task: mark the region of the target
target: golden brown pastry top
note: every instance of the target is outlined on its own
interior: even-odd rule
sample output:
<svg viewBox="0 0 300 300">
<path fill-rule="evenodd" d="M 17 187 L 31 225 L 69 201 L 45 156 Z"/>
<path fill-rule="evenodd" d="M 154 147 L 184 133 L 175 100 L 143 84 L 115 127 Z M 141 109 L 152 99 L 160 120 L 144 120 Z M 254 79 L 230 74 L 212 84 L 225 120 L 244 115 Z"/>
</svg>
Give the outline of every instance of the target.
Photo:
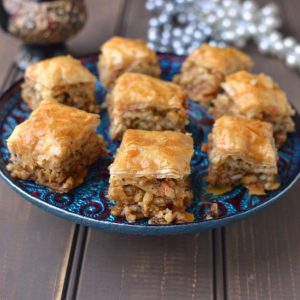
<svg viewBox="0 0 300 300">
<path fill-rule="evenodd" d="M 55 167 L 55 163 L 62 160 L 63 157 L 68 156 L 71 150 L 76 149 L 80 149 L 82 144 L 86 142 L 92 133 L 93 135 L 99 123 L 99 115 L 88 113 L 79 109 L 61 104 L 54 100 L 51 99 L 42 101 L 39 107 L 30 115 L 29 119 L 15 127 L 13 132 L 7 141 L 8 147 L 11 153 L 26 157 L 26 159 L 35 158 L 41 166 L 46 161 Z"/>
<path fill-rule="evenodd" d="M 192 63 L 222 73 L 223 75 L 227 75 L 240 70 L 247 70 L 252 67 L 253 63 L 250 57 L 244 53 L 235 48 L 229 47 L 223 48 L 217 47 L 213 47 L 205 44 L 191 53 L 186 60 L 187 64 Z"/>
<path fill-rule="evenodd" d="M 270 77 L 263 74 L 253 74 L 245 71 L 241 71 L 226 77 L 226 81 L 222 85 L 223 88 L 233 101 L 235 105 L 236 113 L 240 113 L 251 117 L 257 114 L 262 113 L 275 116 L 290 116 L 294 114 L 293 110 L 288 102 L 286 95 L 274 81 Z"/>
<path fill-rule="evenodd" d="M 151 107 L 163 109 L 180 109 L 185 105 L 186 97 L 181 87 L 176 84 L 151 77 L 151 76 L 135 73 L 125 73 L 118 78 L 112 91 L 111 98 L 113 110 L 114 113 L 118 113 L 129 110 Z"/>
<path fill-rule="evenodd" d="M 210 154 L 210 159 L 214 164 L 218 164 L 230 156 L 234 158 L 238 158 L 250 163 L 258 164 L 260 166 L 270 166 L 276 168 L 277 162 L 277 153 L 274 142 L 273 135 L 272 125 L 268 123 L 257 120 L 248 119 L 243 117 L 229 116 L 223 116 L 215 122 L 212 132 L 212 139 L 213 143 Z"/>
<path fill-rule="evenodd" d="M 101 60 L 105 59 L 105 64 L 110 65 L 126 67 L 136 61 L 142 61 L 151 63 L 152 62 L 157 62 L 157 56 L 155 52 L 148 48 L 146 42 L 140 39 L 134 39 L 121 37 L 113 37 L 107 41 L 100 47 L 101 55 Z"/>
<path fill-rule="evenodd" d="M 52 87 L 82 83 L 95 82 L 97 78 L 86 68 L 82 65 L 80 61 L 69 55 L 67 56 L 60 56 L 44 60 L 28 67 L 25 73 L 25 78 L 35 82 L 39 83 L 48 88 L 54 88 Z"/>
<path fill-rule="evenodd" d="M 140 177 L 147 176 L 153 178 L 182 178 L 190 174 L 190 162 L 193 152 L 193 141 L 190 135 L 171 131 L 147 131 L 128 129 L 125 133 L 121 144 L 114 161 L 109 168 L 111 175 L 118 175 L 132 177 Z"/>
</svg>

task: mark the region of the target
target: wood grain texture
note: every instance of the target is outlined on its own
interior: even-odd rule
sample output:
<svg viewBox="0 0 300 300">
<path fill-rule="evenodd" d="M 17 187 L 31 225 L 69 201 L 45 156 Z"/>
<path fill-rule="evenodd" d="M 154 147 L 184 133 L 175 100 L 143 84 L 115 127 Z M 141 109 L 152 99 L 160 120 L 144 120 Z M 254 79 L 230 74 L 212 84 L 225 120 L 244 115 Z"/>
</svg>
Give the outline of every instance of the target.
<svg viewBox="0 0 300 300">
<path fill-rule="evenodd" d="M 63 287 L 73 234 L 74 225 L 70 223 L 52 216 L 44 212 L 23 200 L 13 191 L 6 186 L 3 181 L 0 181 L 0 267 L 0 299 L 20 299 L 24 300 L 43 299 L 60 299 Z"/>
<path fill-rule="evenodd" d="M 91 230 L 89 233 L 78 290 L 77 299 L 135 299 L 139 300 L 148 299 L 213 299 L 211 234 L 206 232 L 193 235 L 160 237 L 123 235 L 114 233 Z"/>
</svg>

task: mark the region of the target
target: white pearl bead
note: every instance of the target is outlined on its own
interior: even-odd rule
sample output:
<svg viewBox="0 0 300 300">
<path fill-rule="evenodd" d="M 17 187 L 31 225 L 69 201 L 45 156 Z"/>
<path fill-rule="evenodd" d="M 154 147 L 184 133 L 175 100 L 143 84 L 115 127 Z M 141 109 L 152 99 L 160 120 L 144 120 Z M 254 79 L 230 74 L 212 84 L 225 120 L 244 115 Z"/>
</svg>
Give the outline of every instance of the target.
<svg viewBox="0 0 300 300">
<path fill-rule="evenodd" d="M 156 18 L 150 18 L 149 22 L 149 26 L 153 27 L 157 27 L 159 24 L 158 19 Z"/>
<path fill-rule="evenodd" d="M 160 52 L 164 53 L 168 52 L 169 49 L 167 48 L 169 47 L 161 46 L 160 47 L 159 46 L 157 50 Z"/>
<path fill-rule="evenodd" d="M 225 6 L 227 8 L 232 6 L 233 2 L 234 1 L 228 0 L 223 0 L 222 4 L 224 8 Z"/>
<path fill-rule="evenodd" d="M 277 5 L 275 3 L 271 3 L 269 4 L 268 4 L 261 9 L 261 15 L 265 16 L 269 16 L 272 15 L 270 16 L 277 15 L 279 13 L 279 9 Z"/>
<path fill-rule="evenodd" d="M 236 35 L 240 37 L 245 37 L 247 35 L 247 31 L 245 27 L 240 26 L 236 28 L 235 31 Z"/>
<path fill-rule="evenodd" d="M 148 42 L 147 45 L 150 49 L 155 50 L 155 44 L 154 43 Z"/>
<path fill-rule="evenodd" d="M 269 32 L 269 28 L 264 24 L 259 24 L 261 25 L 258 25 L 257 29 L 258 33 L 264 35 L 268 32 Z"/>
<path fill-rule="evenodd" d="M 226 31 L 221 34 L 222 39 L 226 42 L 231 42 L 235 40 L 236 38 L 236 36 L 234 32 L 232 31 Z"/>
<path fill-rule="evenodd" d="M 293 48 L 293 52 L 297 55 L 300 56 L 300 44 L 296 45 L 294 49 Z"/>
<path fill-rule="evenodd" d="M 160 24 L 166 24 L 164 23 L 168 22 L 168 16 L 165 14 L 161 14 L 160 16 L 159 14 L 158 20 Z"/>
<path fill-rule="evenodd" d="M 255 13 L 254 15 L 252 12 L 248 11 L 243 11 L 242 14 L 242 18 L 246 21 L 252 21 L 256 19 Z"/>
<path fill-rule="evenodd" d="M 156 41 L 158 37 L 158 31 L 154 28 L 150 28 L 148 31 L 148 40 L 151 41 Z"/>
<path fill-rule="evenodd" d="M 234 7 L 232 7 L 228 9 L 227 13 L 228 17 L 234 18 L 235 19 L 239 14 L 238 10 Z"/>
<path fill-rule="evenodd" d="M 172 42 L 172 46 L 174 49 L 181 48 L 182 48 L 182 44 L 181 41 L 177 40 L 175 40 Z"/>
<path fill-rule="evenodd" d="M 270 44 L 269 41 L 265 40 L 261 40 L 263 41 L 259 42 L 258 47 L 259 51 L 264 54 L 269 53 L 270 48 Z"/>
<path fill-rule="evenodd" d="M 187 26 L 184 30 L 186 34 L 188 34 L 192 35 L 195 29 L 196 28 L 192 25 L 188 25 L 190 26 Z"/>
<path fill-rule="evenodd" d="M 281 26 L 281 22 L 279 18 L 277 17 L 276 17 L 271 16 L 267 17 L 263 19 L 263 23 L 270 28 L 274 28 L 272 29 L 279 28 Z"/>
<path fill-rule="evenodd" d="M 172 35 L 175 37 L 181 37 L 183 33 L 182 30 L 183 29 L 178 28 L 174 28 L 172 32 Z"/>
<path fill-rule="evenodd" d="M 281 33 L 280 33 L 276 31 L 272 32 L 269 34 L 270 43 L 271 42 L 275 42 L 280 39 L 282 38 L 282 37 Z"/>
<path fill-rule="evenodd" d="M 252 23 L 253 24 L 250 24 L 247 28 L 248 33 L 252 36 L 255 36 L 257 34 L 258 30 L 257 26 L 256 25 Z"/>
<path fill-rule="evenodd" d="M 192 39 L 190 36 L 186 35 L 182 37 L 182 40 L 183 44 L 187 45 L 191 43 Z"/>
<path fill-rule="evenodd" d="M 146 9 L 150 11 L 154 10 L 155 8 L 155 4 L 153 2 L 149 2 L 149 0 L 146 4 Z"/>
<path fill-rule="evenodd" d="M 221 25 L 224 29 L 228 29 L 229 28 L 233 25 L 231 20 L 229 19 L 223 19 L 221 23 Z"/>
<path fill-rule="evenodd" d="M 288 67 L 289 67 L 293 68 L 297 66 L 297 57 L 294 55 L 290 54 L 286 57 L 285 61 Z"/>
<path fill-rule="evenodd" d="M 203 33 L 201 31 L 197 30 L 198 31 L 195 31 L 193 35 L 195 39 L 200 40 L 198 39 L 203 39 L 204 37 Z"/>
<path fill-rule="evenodd" d="M 217 17 L 217 18 L 222 19 L 226 16 L 224 15 L 226 15 L 224 10 L 220 8 L 215 12 L 215 13 Z"/>
<path fill-rule="evenodd" d="M 275 42 L 274 47 L 273 45 L 273 50 L 272 53 L 273 51 L 275 55 L 280 58 L 283 58 L 285 55 L 284 47 L 282 41 L 278 40 L 280 41 Z"/>
<path fill-rule="evenodd" d="M 244 1 L 243 5 L 243 9 L 249 11 L 255 11 L 257 8 L 257 4 L 253 1 Z"/>
<path fill-rule="evenodd" d="M 175 50 L 175 54 L 178 55 L 182 55 L 186 54 L 186 50 L 185 50 L 182 48 L 178 48 L 176 49 Z"/>
<path fill-rule="evenodd" d="M 217 47 L 218 45 L 218 43 L 216 41 L 212 40 L 208 42 L 209 45 L 213 47 Z"/>
<path fill-rule="evenodd" d="M 165 8 L 166 12 L 173 12 L 175 8 L 174 4 L 169 2 L 167 4 L 166 2 Z"/>
<path fill-rule="evenodd" d="M 292 37 L 286 37 L 285 39 L 284 37 L 283 43 L 284 47 L 289 50 L 295 47 L 297 43 L 296 39 Z"/>
<path fill-rule="evenodd" d="M 215 24 L 217 20 L 216 16 L 214 15 L 211 15 L 207 16 L 207 23 L 210 25 Z"/>
</svg>

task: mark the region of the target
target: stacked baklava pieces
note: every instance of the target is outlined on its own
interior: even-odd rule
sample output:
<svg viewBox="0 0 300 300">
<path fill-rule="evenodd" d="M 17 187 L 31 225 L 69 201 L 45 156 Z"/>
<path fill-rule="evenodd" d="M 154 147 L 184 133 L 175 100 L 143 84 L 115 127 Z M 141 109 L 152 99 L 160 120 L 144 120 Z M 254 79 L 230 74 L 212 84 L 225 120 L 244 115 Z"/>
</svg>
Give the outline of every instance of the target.
<svg viewBox="0 0 300 300">
<path fill-rule="evenodd" d="M 188 98 L 208 107 L 210 113 L 216 120 L 207 144 L 201 146 L 208 154 L 210 164 L 207 179 L 209 184 L 208 191 L 217 194 L 223 193 L 238 185 L 246 186 L 251 194 L 263 194 L 267 191 L 277 189 L 280 184 L 277 177 L 277 149 L 286 141 L 288 133 L 294 130 L 292 118 L 294 112 L 288 102 L 285 94 L 271 78 L 265 75 L 248 73 L 253 63 L 247 55 L 234 48 L 216 48 L 205 45 L 194 51 L 184 62 L 180 74 L 175 76 L 173 82 L 167 82 L 160 79 L 161 72 L 157 55 L 142 40 L 114 37 L 101 46 L 98 67 L 100 81 L 108 91 L 105 102 L 110 118 L 110 137 L 121 142 L 114 159 L 109 168 L 110 174 L 108 198 L 116 202 L 111 211 L 114 215 L 125 218 L 132 223 L 139 219 L 147 218 L 150 224 L 162 224 L 192 222 L 195 216 L 186 209 L 191 205 L 193 197 L 189 179 L 191 171 L 190 165 L 194 147 L 191 134 L 187 133 L 185 127 L 188 122 L 186 111 Z M 106 153 L 104 140 L 96 132 L 100 121 L 95 89 L 96 77 L 78 61 L 69 55 L 46 60 L 33 65 L 27 69 L 22 87 L 22 98 L 33 111 L 29 118 L 15 128 L 7 143 L 11 154 L 11 161 L 8 168 L 13 177 L 32 180 L 59 193 L 68 192 L 83 182 L 89 166 Z"/>
</svg>

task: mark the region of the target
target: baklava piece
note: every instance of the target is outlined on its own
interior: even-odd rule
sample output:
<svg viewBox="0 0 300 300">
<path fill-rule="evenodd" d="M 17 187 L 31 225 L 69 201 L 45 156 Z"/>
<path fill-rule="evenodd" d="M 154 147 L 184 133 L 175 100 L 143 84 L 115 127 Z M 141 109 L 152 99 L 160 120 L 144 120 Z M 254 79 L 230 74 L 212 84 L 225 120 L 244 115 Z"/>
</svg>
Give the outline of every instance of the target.
<svg viewBox="0 0 300 300">
<path fill-rule="evenodd" d="M 228 76 L 222 85 L 223 91 L 212 102 L 213 106 L 209 111 L 214 118 L 217 118 L 225 114 L 248 117 L 246 118 L 256 119 L 272 123 L 273 127 L 274 135 L 277 146 L 281 146 L 286 141 L 287 133 L 294 131 L 295 126 L 292 117 L 295 113 L 288 102 L 286 95 L 274 81 L 269 77 L 263 74 L 252 74 L 246 71 L 242 71 Z"/>
<path fill-rule="evenodd" d="M 220 90 L 220 86 L 225 76 L 238 71 L 251 69 L 252 61 L 249 56 L 234 48 L 227 47 L 227 48 L 212 47 L 208 45 L 204 45 L 191 53 L 187 58 L 183 64 L 182 69 L 180 74 L 174 77 L 174 81 L 182 86 L 187 93 L 189 98 L 206 105 L 210 104 L 210 102 L 217 94 Z"/>
<path fill-rule="evenodd" d="M 267 191 L 277 189 L 280 185 L 277 179 L 277 152 L 274 141 L 272 128 L 271 124 L 257 120 L 253 120 L 241 117 L 231 116 L 223 116 L 215 122 L 212 132 L 209 136 L 208 148 L 209 166 L 207 181 L 210 185 L 209 190 L 217 194 L 219 190 L 229 191 L 235 186 L 242 185 L 246 187 L 251 194 L 263 195 Z"/>
<path fill-rule="evenodd" d="M 7 142 L 8 148 L 11 154 L 11 162 L 7 167 L 13 177 L 25 180 L 32 180 L 39 184 L 49 187 L 50 189 L 59 193 L 64 193 L 69 191 L 82 183 L 87 173 L 87 168 L 96 160 L 105 153 L 104 147 L 104 143 L 101 137 L 96 134 L 96 129 L 99 124 L 99 116 L 74 108 L 61 104 L 54 100 L 50 99 L 42 101 L 39 107 L 30 115 L 29 119 L 25 121 L 16 127 Z"/>
<path fill-rule="evenodd" d="M 110 167 L 110 177 L 108 195 L 109 199 L 115 201 L 115 205 L 112 209 L 112 214 L 119 216 L 125 217 L 128 222 L 133 223 L 138 219 L 144 218 L 148 218 L 149 224 L 162 224 L 192 222 L 194 219 L 194 214 L 185 211 L 192 204 L 192 193 L 189 181 L 191 157 L 193 153 L 193 141 L 190 135 L 169 131 L 160 132 L 156 131 L 146 131 L 129 129 L 125 133 L 120 147 L 113 162 Z"/>
<path fill-rule="evenodd" d="M 145 42 L 139 39 L 132 39 L 120 37 L 113 37 L 101 46 L 98 67 L 99 75 L 101 83 L 107 88 L 111 88 L 118 77 L 125 72 L 133 72 L 146 74 L 155 77 L 159 77 L 161 73 L 158 58 L 155 52 L 148 48 Z"/>
<path fill-rule="evenodd" d="M 70 56 L 61 56 L 45 60 L 32 65 L 25 71 L 25 81 L 22 87 L 22 97 L 27 104 L 32 110 L 36 109 L 43 100 L 51 98 L 56 100 L 61 103 L 71 106 L 73 106 L 86 111 L 95 113 L 99 112 L 99 107 L 96 103 L 96 98 L 95 87 L 96 77 L 86 68 L 82 65 L 80 61 Z"/>
<path fill-rule="evenodd" d="M 107 102 L 111 123 L 110 132 L 112 139 L 121 139 L 124 132 L 128 129 L 132 129 L 155 130 L 160 131 L 165 130 L 184 131 L 187 121 L 186 110 L 186 97 L 181 87 L 173 83 L 165 81 L 145 75 L 136 73 L 125 73 L 118 78 L 114 87 L 107 97 Z"/>
</svg>

